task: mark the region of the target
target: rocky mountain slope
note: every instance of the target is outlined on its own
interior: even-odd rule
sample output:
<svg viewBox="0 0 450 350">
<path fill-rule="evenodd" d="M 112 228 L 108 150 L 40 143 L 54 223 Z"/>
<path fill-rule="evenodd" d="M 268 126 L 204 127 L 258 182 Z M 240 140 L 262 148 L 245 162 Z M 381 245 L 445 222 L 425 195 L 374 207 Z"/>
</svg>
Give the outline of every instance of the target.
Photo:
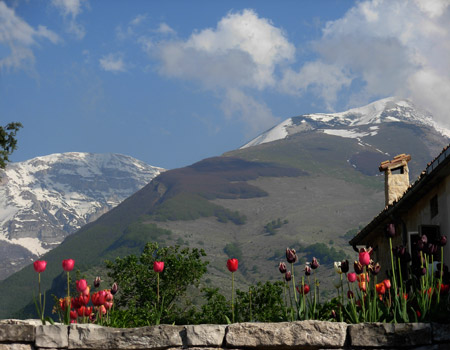
<svg viewBox="0 0 450 350">
<path fill-rule="evenodd" d="M 187 167 L 163 172 L 143 188 L 94 222 L 84 226 L 44 257 L 48 262 L 46 273 L 42 275 L 42 285 L 56 295 L 64 294 L 64 281 L 60 265 L 61 260 L 71 257 L 77 261 L 77 267 L 89 277 L 104 272 L 104 260 L 131 254 L 138 254 L 147 241 L 156 241 L 163 245 L 176 245 L 204 248 L 209 260 L 208 274 L 202 282 L 204 286 L 227 288 L 230 276 L 224 263 L 228 257 L 238 258 L 240 262 L 236 278 L 238 289 L 259 281 L 280 279 L 277 264 L 283 259 L 286 247 L 295 247 L 301 256 L 295 272 L 300 273 L 303 264 L 315 255 L 322 264 L 318 271 L 322 291 L 333 290 L 333 261 L 355 256 L 347 242 L 360 226 L 371 220 L 384 206 L 383 176 L 379 176 L 378 169 L 379 163 L 401 153 L 411 153 L 410 172 L 412 181 L 435 155 L 449 143 L 449 138 L 424 114 L 407 101 L 388 99 L 359 109 L 332 115 L 317 114 L 294 117 L 265 133 L 250 145 L 214 158 L 206 159 Z M 28 281 L 36 277 L 32 268 L 28 267 L 0 282 L 0 317 L 26 315 L 34 308 L 24 309 L 32 295 Z"/>
<path fill-rule="evenodd" d="M 0 176 L 0 279 L 3 279 L 52 249 L 61 243 L 64 238 L 100 216 L 143 187 L 163 170 L 146 164 L 131 157 L 117 154 L 64 153 L 35 158 L 24 162 L 9 164 Z"/>
</svg>

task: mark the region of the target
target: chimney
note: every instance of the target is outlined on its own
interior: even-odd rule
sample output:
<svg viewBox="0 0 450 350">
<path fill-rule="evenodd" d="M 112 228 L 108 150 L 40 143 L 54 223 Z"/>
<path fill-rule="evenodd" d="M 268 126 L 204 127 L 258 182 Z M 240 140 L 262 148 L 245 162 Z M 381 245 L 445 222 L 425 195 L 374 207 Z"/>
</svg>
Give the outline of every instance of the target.
<svg viewBox="0 0 450 350">
<path fill-rule="evenodd" d="M 411 160 L 411 155 L 401 154 L 394 157 L 394 159 L 390 161 L 388 160 L 381 163 L 379 168 L 380 172 L 384 171 L 385 175 L 385 205 L 387 206 L 391 204 L 402 196 L 409 186 L 409 171 L 407 163 Z"/>
</svg>

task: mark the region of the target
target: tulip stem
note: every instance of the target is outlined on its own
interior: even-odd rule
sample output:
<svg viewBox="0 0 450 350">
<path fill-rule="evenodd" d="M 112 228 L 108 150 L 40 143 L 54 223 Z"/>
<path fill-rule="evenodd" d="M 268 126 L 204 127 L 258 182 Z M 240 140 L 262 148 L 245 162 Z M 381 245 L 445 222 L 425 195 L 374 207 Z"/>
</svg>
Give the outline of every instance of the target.
<svg viewBox="0 0 450 350">
<path fill-rule="evenodd" d="M 234 308 L 234 272 L 232 272 L 232 290 L 231 301 L 232 317 L 232 323 L 236 322 L 235 321 Z"/>
<path fill-rule="evenodd" d="M 292 278 L 292 282 L 294 291 L 294 298 L 297 305 L 298 303 L 297 294 L 295 292 L 296 288 L 295 290 L 295 285 L 294 268 L 294 263 L 291 263 Z"/>
<path fill-rule="evenodd" d="M 443 274 L 443 247 L 441 244 L 441 257 L 440 270 L 439 285 L 438 290 L 437 303 L 439 306 L 440 298 L 441 289 Z"/>
<path fill-rule="evenodd" d="M 160 285 L 159 273 L 157 273 L 157 297 L 158 307 L 159 305 L 160 298 L 159 291 L 159 283 Z"/>
</svg>

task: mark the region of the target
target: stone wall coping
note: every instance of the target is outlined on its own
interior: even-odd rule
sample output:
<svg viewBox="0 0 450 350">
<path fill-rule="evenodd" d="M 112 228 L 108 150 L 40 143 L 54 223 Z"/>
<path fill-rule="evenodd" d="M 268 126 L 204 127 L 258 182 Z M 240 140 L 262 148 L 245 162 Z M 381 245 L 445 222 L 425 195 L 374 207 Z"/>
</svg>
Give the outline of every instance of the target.
<svg viewBox="0 0 450 350">
<path fill-rule="evenodd" d="M 0 320 L 0 350 L 84 350 L 116 350 L 203 349 L 268 349 L 272 350 L 307 349 L 390 349 L 394 348 L 415 349 L 443 349 L 450 341 L 450 324 L 418 323 L 393 324 L 389 323 L 371 323 L 349 324 L 338 322 L 317 321 L 313 320 L 275 323 L 238 323 L 227 325 L 206 324 L 200 325 L 161 325 L 137 328 L 119 328 L 105 327 L 92 324 L 73 324 L 69 326 L 60 324 L 42 325 L 39 320 Z"/>
</svg>

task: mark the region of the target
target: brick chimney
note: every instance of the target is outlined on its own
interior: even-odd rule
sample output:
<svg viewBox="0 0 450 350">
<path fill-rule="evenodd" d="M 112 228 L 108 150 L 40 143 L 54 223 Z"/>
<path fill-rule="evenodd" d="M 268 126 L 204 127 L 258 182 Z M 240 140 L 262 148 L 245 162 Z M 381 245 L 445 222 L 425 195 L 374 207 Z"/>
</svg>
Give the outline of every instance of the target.
<svg viewBox="0 0 450 350">
<path fill-rule="evenodd" d="M 411 160 L 411 155 L 401 154 L 396 156 L 395 156 L 393 160 L 388 160 L 381 163 L 379 168 L 380 172 L 385 172 L 385 205 L 387 206 L 391 204 L 402 196 L 409 186 L 409 171 L 407 163 Z"/>
</svg>

